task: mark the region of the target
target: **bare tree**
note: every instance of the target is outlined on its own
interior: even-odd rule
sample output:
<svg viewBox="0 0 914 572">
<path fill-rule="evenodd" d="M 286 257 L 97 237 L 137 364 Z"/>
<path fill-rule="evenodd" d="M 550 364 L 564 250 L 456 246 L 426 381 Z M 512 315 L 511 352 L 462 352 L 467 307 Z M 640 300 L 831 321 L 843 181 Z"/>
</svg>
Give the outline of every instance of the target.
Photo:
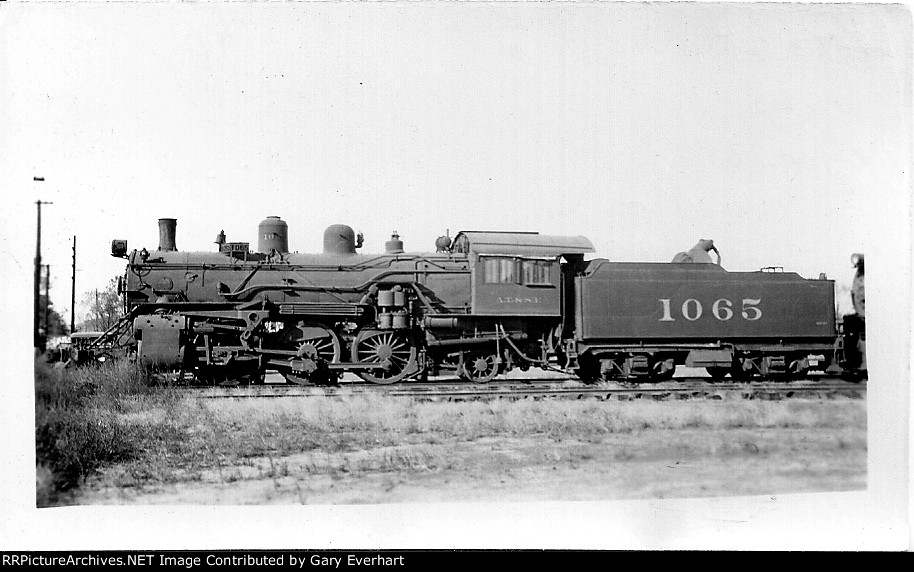
<svg viewBox="0 0 914 572">
<path fill-rule="evenodd" d="M 42 293 L 39 298 L 39 313 L 40 317 L 39 328 L 47 338 L 69 334 L 69 329 L 63 318 L 53 305 L 53 301 L 50 300 Z M 44 323 L 44 316 L 47 316 L 47 324 Z"/>
<path fill-rule="evenodd" d="M 88 292 L 83 295 L 83 302 L 89 309 L 86 319 L 82 322 L 79 329 L 84 330 L 105 331 L 119 319 L 121 312 L 121 304 L 117 289 L 117 277 L 111 279 L 104 290 L 96 290 Z"/>
</svg>

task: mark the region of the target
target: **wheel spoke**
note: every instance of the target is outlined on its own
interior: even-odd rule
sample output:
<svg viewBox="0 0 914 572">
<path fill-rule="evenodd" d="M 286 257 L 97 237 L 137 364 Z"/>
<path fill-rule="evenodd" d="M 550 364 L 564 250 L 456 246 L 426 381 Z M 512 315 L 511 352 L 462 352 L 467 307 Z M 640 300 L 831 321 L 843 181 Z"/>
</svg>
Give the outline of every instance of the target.
<svg viewBox="0 0 914 572">
<path fill-rule="evenodd" d="M 399 332 L 384 331 L 386 332 L 366 332 L 360 335 L 353 344 L 353 360 L 371 363 L 387 363 L 389 367 L 357 373 L 362 378 L 375 383 L 394 383 L 400 380 L 413 371 L 416 355 L 416 350 L 410 337 Z"/>
<path fill-rule="evenodd" d="M 496 353 L 472 352 L 465 356 L 462 370 L 460 374 L 463 379 L 477 383 L 487 383 L 496 377 L 499 371 Z"/>
</svg>

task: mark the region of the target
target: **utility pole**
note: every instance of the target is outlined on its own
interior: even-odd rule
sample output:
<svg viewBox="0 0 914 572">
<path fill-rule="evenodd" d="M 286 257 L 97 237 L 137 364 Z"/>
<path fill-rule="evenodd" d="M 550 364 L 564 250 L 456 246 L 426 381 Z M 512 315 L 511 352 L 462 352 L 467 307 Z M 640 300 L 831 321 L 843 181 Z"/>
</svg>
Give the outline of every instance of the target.
<svg viewBox="0 0 914 572">
<path fill-rule="evenodd" d="M 34 347 L 43 352 L 45 348 L 44 340 L 40 334 L 39 330 L 40 308 L 41 257 L 41 204 L 52 204 L 54 203 L 36 200 L 37 212 L 37 231 L 34 285 Z M 44 177 L 33 177 L 33 182 L 44 182 Z"/>
<path fill-rule="evenodd" d="M 46 345 L 50 333 L 49 322 L 49 305 L 50 307 L 49 290 L 50 265 L 44 265 L 45 271 L 45 296 L 44 319 L 44 341 Z"/>
<path fill-rule="evenodd" d="M 75 296 L 76 288 L 75 283 L 76 261 L 76 235 L 73 236 L 72 257 L 72 278 L 71 301 L 71 311 L 70 332 L 71 334 L 75 332 Z"/>
</svg>

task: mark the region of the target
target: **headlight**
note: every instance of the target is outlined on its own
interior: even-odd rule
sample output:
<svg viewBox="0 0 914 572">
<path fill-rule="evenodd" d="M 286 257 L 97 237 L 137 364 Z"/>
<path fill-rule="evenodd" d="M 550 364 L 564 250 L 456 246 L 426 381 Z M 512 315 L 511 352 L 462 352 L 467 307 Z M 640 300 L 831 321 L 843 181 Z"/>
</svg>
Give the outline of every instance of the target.
<svg viewBox="0 0 914 572">
<path fill-rule="evenodd" d="M 127 251 L 127 240 L 116 240 L 118 239 L 112 241 L 111 248 L 111 254 L 112 256 L 121 258 L 126 257 Z"/>
</svg>

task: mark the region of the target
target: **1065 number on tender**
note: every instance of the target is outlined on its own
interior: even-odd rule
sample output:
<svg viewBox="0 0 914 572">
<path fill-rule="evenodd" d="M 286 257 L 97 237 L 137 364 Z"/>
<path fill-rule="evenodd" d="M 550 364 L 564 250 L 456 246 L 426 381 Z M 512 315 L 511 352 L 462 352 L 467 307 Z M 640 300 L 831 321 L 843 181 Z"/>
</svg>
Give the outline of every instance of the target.
<svg viewBox="0 0 914 572">
<path fill-rule="evenodd" d="M 762 317 L 762 310 L 758 307 L 761 303 L 761 299 L 742 299 L 741 309 L 734 310 L 732 301 L 721 297 L 711 305 L 710 314 L 719 321 L 728 321 L 736 316 L 736 311 L 740 311 L 742 318 L 748 321 L 756 321 Z M 701 318 L 704 313 L 704 308 L 699 300 L 691 298 L 684 301 L 680 307 L 675 309 L 680 311 L 682 317 L 689 321 L 695 321 Z M 676 321 L 673 315 L 674 310 L 671 304 L 671 299 L 659 299 L 662 309 L 662 316 L 659 321 L 664 322 Z"/>
</svg>

